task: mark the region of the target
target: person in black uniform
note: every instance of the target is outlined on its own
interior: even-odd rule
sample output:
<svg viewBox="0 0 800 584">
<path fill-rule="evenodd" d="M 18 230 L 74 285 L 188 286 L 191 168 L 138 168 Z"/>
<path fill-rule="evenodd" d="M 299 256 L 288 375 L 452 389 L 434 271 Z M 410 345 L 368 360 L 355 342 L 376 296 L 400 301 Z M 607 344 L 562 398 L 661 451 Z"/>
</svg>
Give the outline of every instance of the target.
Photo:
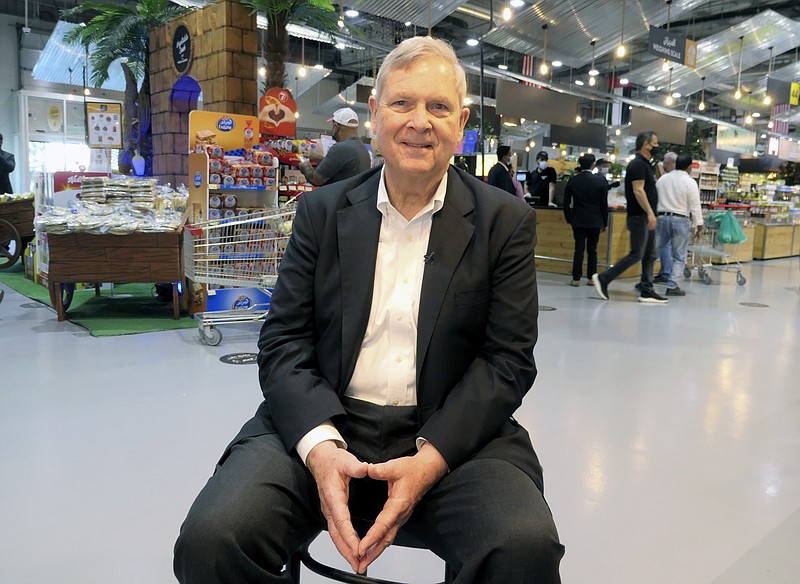
<svg viewBox="0 0 800 584">
<path fill-rule="evenodd" d="M 506 191 L 511 194 L 516 196 L 516 189 L 514 185 L 509 171 L 512 157 L 510 146 L 504 145 L 500 145 L 497 150 L 498 162 L 490 169 L 487 181 L 489 185 L 497 187 Z"/>
<path fill-rule="evenodd" d="M 591 172 L 596 158 L 590 153 L 579 158 L 579 172 L 570 179 L 566 186 L 564 196 L 564 211 L 565 219 L 572 227 L 575 244 L 571 286 L 579 286 L 582 271 L 585 248 L 588 257 L 586 274 L 587 284 L 592 285 L 591 277 L 597 270 L 597 246 L 600 234 L 607 227 L 608 215 L 607 192 L 607 180 L 602 176 Z"/>
<path fill-rule="evenodd" d="M 548 155 L 545 151 L 541 151 L 536 156 L 537 165 L 536 169 L 528 173 L 526 181 L 533 205 L 556 207 L 554 199 L 555 195 L 555 184 L 557 180 L 556 170 L 548 165 Z"/>
</svg>

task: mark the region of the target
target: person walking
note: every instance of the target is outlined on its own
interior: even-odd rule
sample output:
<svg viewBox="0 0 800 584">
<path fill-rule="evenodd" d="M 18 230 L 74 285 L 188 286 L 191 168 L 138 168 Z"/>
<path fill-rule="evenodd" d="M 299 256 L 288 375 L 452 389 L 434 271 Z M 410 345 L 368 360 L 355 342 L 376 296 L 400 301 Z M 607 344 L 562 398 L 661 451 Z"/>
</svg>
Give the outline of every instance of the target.
<svg viewBox="0 0 800 584">
<path fill-rule="evenodd" d="M 674 170 L 665 174 L 657 180 L 658 200 L 656 242 L 659 256 L 669 245 L 671 249 L 671 270 L 668 276 L 666 296 L 685 296 L 685 292 L 678 285 L 683 275 L 689 241 L 693 230 L 698 238 L 703 234 L 703 220 L 698 183 L 686 172 L 692 165 L 691 154 L 685 153 L 677 156 Z"/>
<path fill-rule="evenodd" d="M 611 267 L 602 273 L 593 275 L 592 280 L 597 292 L 604 300 L 608 300 L 608 285 L 629 268 L 641 261 L 642 266 L 640 283 L 641 287 L 639 302 L 653 304 L 666 304 L 668 299 L 658 294 L 653 287 L 653 268 L 655 261 L 655 231 L 657 223 L 655 212 L 658 201 L 658 195 L 654 173 L 651 162 L 659 147 L 657 135 L 651 131 L 639 133 L 636 140 L 636 154 L 627 167 L 625 179 L 625 193 L 627 204 L 627 225 L 630 235 L 630 252 Z"/>
<path fill-rule="evenodd" d="M 584 250 L 587 256 L 586 278 L 588 284 L 592 284 L 591 277 L 597 270 L 597 246 L 601 232 L 606 229 L 608 220 L 607 181 L 604 176 L 591 173 L 596 157 L 590 153 L 579 158 L 579 173 L 570 178 L 565 188 L 563 209 L 565 218 L 572 228 L 575 245 L 572 269 L 572 286 L 579 286 L 583 268 Z"/>
</svg>

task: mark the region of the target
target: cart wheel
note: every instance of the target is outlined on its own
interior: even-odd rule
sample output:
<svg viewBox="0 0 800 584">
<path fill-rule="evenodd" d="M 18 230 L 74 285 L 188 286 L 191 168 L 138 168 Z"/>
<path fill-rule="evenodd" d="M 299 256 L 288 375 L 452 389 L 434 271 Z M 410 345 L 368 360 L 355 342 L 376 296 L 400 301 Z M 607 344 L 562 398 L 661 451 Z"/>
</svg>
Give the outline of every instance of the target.
<svg viewBox="0 0 800 584">
<path fill-rule="evenodd" d="M 64 311 L 65 311 L 70 307 L 73 297 L 75 289 L 75 284 L 60 284 L 59 289 L 62 299 L 62 303 Z M 51 304 L 54 308 L 56 305 L 56 300 L 52 293 L 50 298 Z"/>
<path fill-rule="evenodd" d="M 710 276 L 706 273 L 702 276 L 702 280 L 704 284 L 709 285 L 711 284 L 712 280 Z"/>
<path fill-rule="evenodd" d="M 16 263 L 20 255 L 22 248 L 22 241 L 20 236 L 13 224 L 0 218 L 0 269 L 11 267 Z"/>
<path fill-rule="evenodd" d="M 684 270 L 684 277 L 688 279 L 689 278 L 691 278 L 692 272 L 691 268 L 685 267 Z"/>
<path fill-rule="evenodd" d="M 745 285 L 747 280 L 746 279 L 741 273 L 737 273 L 737 284 L 741 286 Z"/>
<path fill-rule="evenodd" d="M 210 327 L 207 332 L 201 332 L 201 337 L 204 342 L 210 346 L 216 346 L 220 344 L 222 339 L 222 333 L 216 328 Z"/>
</svg>

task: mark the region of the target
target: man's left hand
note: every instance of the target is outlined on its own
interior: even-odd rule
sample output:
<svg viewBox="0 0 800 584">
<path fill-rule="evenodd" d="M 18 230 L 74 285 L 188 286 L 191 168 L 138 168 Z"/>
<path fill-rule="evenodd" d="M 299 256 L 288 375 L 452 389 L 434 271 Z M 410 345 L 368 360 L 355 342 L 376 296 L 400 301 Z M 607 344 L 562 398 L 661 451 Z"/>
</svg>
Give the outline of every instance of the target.
<svg viewBox="0 0 800 584">
<path fill-rule="evenodd" d="M 386 481 L 388 485 L 388 499 L 369 531 L 360 542 L 359 551 L 359 574 L 363 572 L 394 540 L 400 527 L 407 521 L 416 506 L 428 490 L 447 474 L 448 470 L 446 461 L 432 444 L 426 442 L 416 455 L 392 460 L 378 464 L 369 464 L 368 475 L 371 479 Z"/>
</svg>

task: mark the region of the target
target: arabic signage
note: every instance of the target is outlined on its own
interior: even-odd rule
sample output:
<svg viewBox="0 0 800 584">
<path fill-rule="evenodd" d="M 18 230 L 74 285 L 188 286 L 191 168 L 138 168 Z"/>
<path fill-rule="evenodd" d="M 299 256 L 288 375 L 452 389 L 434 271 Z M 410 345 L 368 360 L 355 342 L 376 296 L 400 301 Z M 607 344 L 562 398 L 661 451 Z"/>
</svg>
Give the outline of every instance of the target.
<svg viewBox="0 0 800 584">
<path fill-rule="evenodd" d="M 191 37 L 186 25 L 180 23 L 173 32 L 172 43 L 172 49 L 173 65 L 178 74 L 184 74 L 189 68 L 192 56 Z"/>
<path fill-rule="evenodd" d="M 692 68 L 696 68 L 697 54 L 697 43 L 681 35 L 666 31 L 657 27 L 651 26 L 649 36 L 648 51 L 670 61 L 676 62 Z"/>
</svg>

